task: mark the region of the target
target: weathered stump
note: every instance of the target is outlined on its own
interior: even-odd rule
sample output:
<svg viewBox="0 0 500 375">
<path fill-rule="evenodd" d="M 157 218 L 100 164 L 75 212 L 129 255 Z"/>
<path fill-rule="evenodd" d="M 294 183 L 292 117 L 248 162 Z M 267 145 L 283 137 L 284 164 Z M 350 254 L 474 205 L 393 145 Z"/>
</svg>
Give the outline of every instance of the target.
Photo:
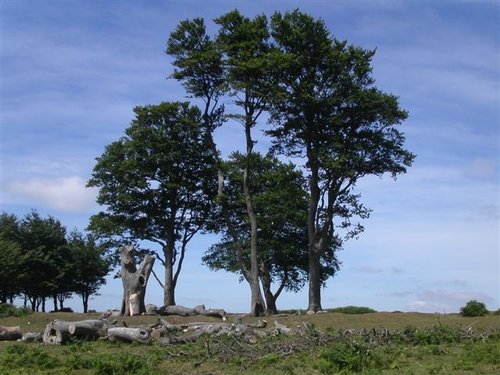
<svg viewBox="0 0 500 375">
<path fill-rule="evenodd" d="M 121 314 L 129 316 L 138 315 L 146 312 L 145 303 L 145 295 L 147 283 L 155 260 L 152 256 L 146 255 L 137 269 L 131 252 L 133 251 L 133 246 L 125 245 L 120 249 L 121 267 L 120 275 L 121 277 L 124 291 L 121 310 Z"/>
<path fill-rule="evenodd" d="M 10 341 L 22 339 L 22 333 L 19 326 L 14 327 L 10 327 L 0 326 L 0 341 Z"/>
</svg>

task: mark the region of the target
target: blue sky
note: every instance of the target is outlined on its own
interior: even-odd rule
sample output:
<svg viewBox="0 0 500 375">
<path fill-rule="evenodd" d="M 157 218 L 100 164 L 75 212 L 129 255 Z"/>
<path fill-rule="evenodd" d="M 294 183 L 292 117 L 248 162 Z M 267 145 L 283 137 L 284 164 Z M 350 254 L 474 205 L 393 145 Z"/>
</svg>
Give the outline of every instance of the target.
<svg viewBox="0 0 500 375">
<path fill-rule="evenodd" d="M 324 20 L 334 37 L 368 49 L 378 48 L 372 64 L 378 88 L 399 95 L 401 104 L 411 114 L 402 128 L 407 136 L 407 147 L 418 156 L 410 172 L 394 181 L 389 178 L 367 178 L 356 186 L 366 205 L 374 210 L 365 224 L 366 230 L 357 241 L 351 241 L 339 255 L 344 265 L 323 291 L 323 307 L 361 305 L 387 311 L 457 312 L 470 298 L 484 301 L 490 309 L 500 308 L 499 218 L 500 36 L 500 4 L 496 1 L 195 1 L 2 0 L 1 51 L 1 210 L 23 217 L 33 207 L 43 215 L 53 215 L 69 228 L 85 229 L 89 216 L 100 211 L 95 202 L 96 191 L 84 187 L 96 159 L 108 144 L 120 137 L 132 118 L 134 106 L 185 99 L 184 89 L 175 81 L 166 79 L 172 68 L 164 49 L 169 34 L 181 20 L 201 16 L 212 26 L 211 20 L 235 8 L 248 16 L 298 8 Z M 177 291 L 177 303 L 189 306 L 201 304 L 233 311 L 248 311 L 250 290 L 235 275 L 211 271 L 201 265 L 200 257 L 215 239 L 212 235 L 193 239 Z M 111 279 L 89 306 L 101 310 L 120 307 L 121 281 Z M 241 127 L 229 123 L 217 133 L 217 142 L 225 155 L 242 145 Z M 279 297 L 278 308 L 305 308 L 307 304 L 307 290 Z M 151 280 L 146 302 L 161 305 L 161 289 Z M 259 135 L 259 148 L 264 151 L 270 141 Z M 79 299 L 68 304 L 81 311 Z"/>
</svg>

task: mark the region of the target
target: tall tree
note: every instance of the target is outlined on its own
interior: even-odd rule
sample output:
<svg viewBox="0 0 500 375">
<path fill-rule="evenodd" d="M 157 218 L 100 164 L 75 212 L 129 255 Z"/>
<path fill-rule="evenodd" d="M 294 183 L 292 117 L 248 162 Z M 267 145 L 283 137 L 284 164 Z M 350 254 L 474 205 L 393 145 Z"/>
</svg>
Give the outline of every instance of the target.
<svg viewBox="0 0 500 375">
<path fill-rule="evenodd" d="M 283 290 L 298 291 L 304 285 L 307 275 L 307 234 L 306 230 L 308 195 L 305 189 L 305 181 L 301 173 L 290 163 L 286 164 L 269 155 L 254 154 L 250 188 L 255 204 L 255 210 L 259 224 L 258 249 L 259 277 L 266 304 L 266 312 L 271 315 L 277 312 L 276 301 Z M 225 162 L 227 179 L 226 193 L 231 210 L 231 220 L 243 245 L 244 250 L 243 257 L 236 250 L 224 221 L 216 218 L 212 221 L 222 235 L 222 241 L 210 248 L 203 257 L 203 262 L 213 269 L 221 269 L 239 274 L 244 279 L 240 263 L 244 262 L 246 266 L 250 267 L 250 238 L 251 229 L 248 223 L 245 200 L 241 187 L 241 171 L 245 168 L 246 156 L 237 152 L 232 154 L 229 161 Z M 327 274 L 331 275 L 338 267 L 333 248 L 322 259 Z"/>
<path fill-rule="evenodd" d="M 71 291 L 81 296 L 84 313 L 88 312 L 88 307 L 89 299 L 92 295 L 96 295 L 101 286 L 105 285 L 106 281 L 105 277 L 110 271 L 111 266 L 110 259 L 106 256 L 104 247 L 98 244 L 95 238 L 90 234 L 85 235 L 74 229 L 68 236 L 68 245 L 71 252 L 71 268 L 72 274 Z"/>
<path fill-rule="evenodd" d="M 251 311 L 253 315 L 260 315 L 264 310 L 264 302 L 258 284 L 257 239 L 257 224 L 249 188 L 249 172 L 251 168 L 251 155 L 255 142 L 252 138 L 252 130 L 266 105 L 269 92 L 268 34 L 267 21 L 264 16 L 257 16 L 252 20 L 243 16 L 237 11 L 232 11 L 215 20 L 220 27 L 215 40 L 207 36 L 204 21 L 198 18 L 191 21 L 183 21 L 171 35 L 167 44 L 167 52 L 174 57 L 173 63 L 176 68 L 172 76 L 182 81 L 188 92 L 194 96 L 203 100 L 206 105 L 203 116 L 206 140 L 216 161 L 218 170 L 218 202 L 225 217 L 233 243 L 238 252 L 244 252 L 236 231 L 229 219 L 229 213 L 224 192 L 224 179 L 221 159 L 213 137 L 213 131 L 229 118 L 243 123 L 246 142 L 247 163 L 241 177 L 243 182 L 242 188 L 245 193 L 248 219 L 252 227 L 250 265 L 241 264 L 244 275 L 251 287 Z M 228 93 L 241 112 L 223 116 L 224 107 L 219 105 L 219 98 Z"/>
<path fill-rule="evenodd" d="M 271 19 L 271 33 L 278 50 L 274 66 L 279 77 L 278 93 L 274 96 L 272 112 L 273 129 L 267 133 L 274 137 L 275 150 L 289 156 L 305 158 L 310 196 L 307 221 L 309 248 L 309 311 L 321 310 L 321 272 L 320 259 L 342 228 L 347 229 L 347 237 L 357 235 L 362 228 L 356 225 L 351 226 L 351 219 L 355 216 L 367 217 L 368 212 L 361 204 L 353 191 L 356 182 L 363 176 L 390 173 L 394 178 L 412 164 L 415 155 L 403 148 L 405 137 L 396 127 L 406 119 L 408 113 L 400 108 L 397 97 L 380 91 L 375 87 L 372 75 L 371 60 L 375 52 L 352 46 L 332 38 L 323 21 L 314 19 L 308 15 L 297 10 L 283 14 L 276 12 Z"/>
<path fill-rule="evenodd" d="M 161 246 L 161 251 L 152 251 L 165 268 L 164 293 L 164 305 L 175 305 L 175 290 L 182 267 L 188 242 L 203 228 L 207 216 L 211 209 L 212 201 L 210 194 L 214 168 L 213 158 L 206 145 L 201 128 L 201 114 L 199 109 L 186 103 L 175 102 L 134 108 L 136 117 L 121 139 L 108 145 L 103 155 L 98 158 L 88 185 L 99 187 L 97 202 L 106 206 L 106 211 L 92 217 L 90 229 L 100 236 L 105 237 L 119 236 L 131 241 L 150 241 Z"/>
<path fill-rule="evenodd" d="M 259 284 L 258 239 L 258 223 L 253 196 L 250 188 L 253 163 L 252 157 L 255 141 L 252 136 L 252 130 L 255 126 L 259 117 L 266 108 L 271 93 L 269 84 L 270 72 L 270 47 L 268 42 L 269 36 L 266 16 L 256 16 L 253 20 L 245 17 L 235 10 L 214 20 L 220 27 L 217 39 L 223 52 L 225 65 L 227 69 L 227 80 L 230 94 L 234 101 L 235 105 L 239 107 L 242 113 L 233 114 L 229 116 L 243 124 L 244 130 L 246 147 L 244 167 L 242 173 L 242 187 L 244 195 L 248 220 L 250 224 L 250 268 L 242 262 L 239 267 L 244 270 L 244 276 L 250 284 L 251 296 L 251 315 L 260 316 L 265 310 L 265 304 Z"/>
</svg>

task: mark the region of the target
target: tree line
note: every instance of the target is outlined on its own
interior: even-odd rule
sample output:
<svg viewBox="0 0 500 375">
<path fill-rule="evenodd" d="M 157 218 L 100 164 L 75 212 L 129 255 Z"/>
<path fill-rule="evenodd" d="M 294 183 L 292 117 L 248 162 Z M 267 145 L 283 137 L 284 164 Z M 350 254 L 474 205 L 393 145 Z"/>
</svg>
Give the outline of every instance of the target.
<svg viewBox="0 0 500 375">
<path fill-rule="evenodd" d="M 355 190 L 356 183 L 366 175 L 403 174 L 416 156 L 404 148 L 405 135 L 397 128 L 407 117 L 407 112 L 399 106 L 398 97 L 380 90 L 375 86 L 371 62 L 375 52 L 335 39 L 322 21 L 298 10 L 249 18 L 234 10 L 214 20 L 216 32 L 209 34 L 203 17 L 181 21 L 166 42 L 166 51 L 173 67 L 169 77 L 181 82 L 188 95 L 200 105 L 187 102 L 167 102 L 135 108 L 135 118 L 123 137 L 107 146 L 104 153 L 98 158 L 88 185 L 99 188 L 98 202 L 107 208 L 91 218 L 90 230 L 116 248 L 124 242 L 157 244 L 143 249 L 153 254 L 165 268 L 165 280 L 159 281 L 164 289 L 164 305 L 175 305 L 175 292 L 189 240 L 199 232 L 216 232 L 222 240 L 210 247 L 202 258 L 211 269 L 224 269 L 238 274 L 250 287 L 252 315 L 276 312 L 276 300 L 283 290 L 298 290 L 308 283 L 309 293 L 308 311 L 321 310 L 321 285 L 339 269 L 340 264 L 336 255 L 345 241 L 358 236 L 363 230 L 360 220 L 368 218 L 371 210 L 364 206 Z M 239 123 L 246 146 L 225 158 L 221 155 L 214 133 Z M 256 124 L 263 126 L 272 146 L 265 154 L 254 152 Z"/>
<path fill-rule="evenodd" d="M 65 300 L 76 294 L 82 298 L 84 312 L 88 311 L 89 296 L 95 295 L 100 287 L 105 284 L 105 276 L 109 273 L 111 264 L 109 259 L 105 255 L 105 249 L 97 243 L 93 236 L 89 234 L 85 235 L 76 230 L 67 233 L 67 229 L 62 225 L 60 221 L 51 216 L 41 217 L 38 212 L 32 211 L 20 220 L 16 215 L 3 212 L 0 216 L 0 281 L 0 303 L 12 303 L 16 297 L 24 298 L 25 308 L 28 303 L 33 311 L 46 311 L 46 304 L 52 299 L 54 312 L 63 309 Z"/>
</svg>

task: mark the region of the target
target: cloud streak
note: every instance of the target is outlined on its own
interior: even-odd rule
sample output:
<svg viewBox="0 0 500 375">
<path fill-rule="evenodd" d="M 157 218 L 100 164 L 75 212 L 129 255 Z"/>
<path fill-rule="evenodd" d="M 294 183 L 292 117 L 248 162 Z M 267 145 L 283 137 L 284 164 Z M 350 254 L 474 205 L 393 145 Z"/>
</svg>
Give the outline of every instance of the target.
<svg viewBox="0 0 500 375">
<path fill-rule="evenodd" d="M 15 181 L 8 183 L 5 187 L 5 192 L 7 203 L 17 203 L 21 202 L 36 207 L 40 206 L 46 208 L 54 209 L 62 212 L 77 213 L 88 213 L 96 210 L 96 189 L 92 188 L 85 188 L 86 181 L 78 176 L 71 176 L 52 179 L 34 179 L 22 181 Z"/>
</svg>

